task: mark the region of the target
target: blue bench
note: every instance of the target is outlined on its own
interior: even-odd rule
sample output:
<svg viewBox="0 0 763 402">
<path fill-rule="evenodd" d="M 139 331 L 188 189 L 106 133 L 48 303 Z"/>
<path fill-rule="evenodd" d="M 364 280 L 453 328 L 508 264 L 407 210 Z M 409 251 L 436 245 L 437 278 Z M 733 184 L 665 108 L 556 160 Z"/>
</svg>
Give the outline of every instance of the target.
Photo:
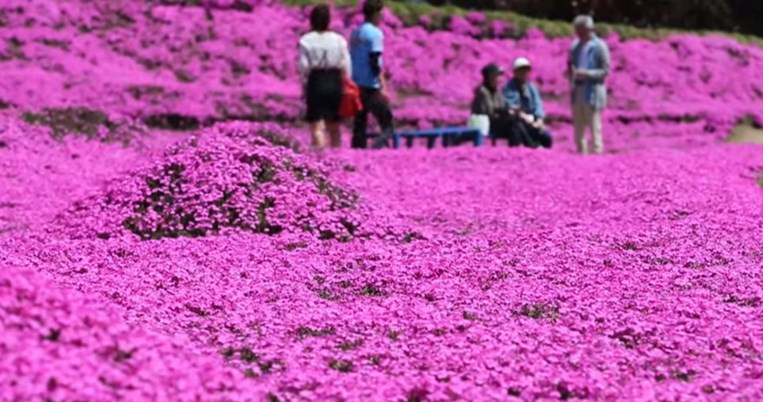
<svg viewBox="0 0 763 402">
<path fill-rule="evenodd" d="M 483 135 L 477 129 L 465 127 L 441 127 L 437 128 L 411 131 L 396 132 L 392 137 L 393 143 L 393 147 L 397 150 L 400 146 L 400 142 L 401 138 L 405 138 L 407 147 L 412 147 L 413 143 L 416 138 L 426 138 L 428 148 L 434 148 L 437 138 L 441 139 L 444 147 L 451 145 L 451 141 L 455 138 L 461 138 L 466 137 L 471 139 L 476 147 L 481 147 L 484 143 Z M 367 134 L 367 138 L 372 138 L 380 136 L 376 133 Z"/>
</svg>

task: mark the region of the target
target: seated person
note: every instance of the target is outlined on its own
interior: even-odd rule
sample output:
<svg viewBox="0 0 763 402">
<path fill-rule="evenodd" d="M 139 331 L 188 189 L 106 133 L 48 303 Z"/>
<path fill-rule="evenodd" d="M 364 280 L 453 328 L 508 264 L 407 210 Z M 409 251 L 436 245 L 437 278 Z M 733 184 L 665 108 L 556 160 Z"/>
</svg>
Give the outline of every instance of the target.
<svg viewBox="0 0 763 402">
<path fill-rule="evenodd" d="M 471 106 L 471 113 L 475 116 L 488 116 L 490 131 L 494 138 L 506 138 L 510 140 L 510 144 L 514 142 L 510 138 L 513 131 L 514 119 L 508 114 L 508 109 L 504 95 L 499 90 L 500 79 L 504 74 L 504 70 L 496 64 L 491 63 L 485 67 L 481 71 L 483 79 L 482 83 L 475 90 L 475 94 Z"/>
<path fill-rule="evenodd" d="M 517 117 L 513 135 L 524 145 L 535 148 L 539 145 L 549 149 L 552 145 L 552 137 L 545 127 L 543 120 L 545 116 L 542 100 L 538 88 L 529 81 L 531 70 L 531 65 L 528 59 L 520 57 L 515 60 L 513 65 L 514 77 L 504 86 L 503 93 L 510 114 Z"/>
</svg>

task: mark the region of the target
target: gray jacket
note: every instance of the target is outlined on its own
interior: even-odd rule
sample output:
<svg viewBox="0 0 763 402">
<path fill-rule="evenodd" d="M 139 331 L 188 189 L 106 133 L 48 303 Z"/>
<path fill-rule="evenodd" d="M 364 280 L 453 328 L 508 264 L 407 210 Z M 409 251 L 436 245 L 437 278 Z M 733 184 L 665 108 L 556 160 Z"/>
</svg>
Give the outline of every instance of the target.
<svg viewBox="0 0 763 402">
<path fill-rule="evenodd" d="M 574 104 L 574 90 L 578 87 L 582 86 L 585 92 L 586 103 L 596 109 L 602 109 L 606 107 L 607 101 L 607 90 L 605 80 L 610 71 L 610 52 L 606 43 L 594 35 L 592 45 L 589 49 L 589 53 L 586 57 L 587 61 L 586 69 L 590 72 L 591 76 L 582 83 L 573 82 L 572 101 Z M 570 49 L 568 59 L 568 68 L 576 67 L 579 54 L 585 47 L 583 43 L 576 39 L 573 43 Z"/>
</svg>

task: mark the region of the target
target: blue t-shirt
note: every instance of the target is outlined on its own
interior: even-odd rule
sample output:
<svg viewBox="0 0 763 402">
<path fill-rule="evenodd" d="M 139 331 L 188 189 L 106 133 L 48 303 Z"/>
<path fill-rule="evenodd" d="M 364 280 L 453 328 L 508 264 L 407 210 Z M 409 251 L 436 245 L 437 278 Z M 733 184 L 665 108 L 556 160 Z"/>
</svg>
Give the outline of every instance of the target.
<svg viewBox="0 0 763 402">
<path fill-rule="evenodd" d="M 380 77 L 375 73 L 371 65 L 371 55 L 374 53 L 381 53 L 383 50 L 383 33 L 379 28 L 368 22 L 366 22 L 359 27 L 352 33 L 350 41 L 350 52 L 352 63 L 352 79 L 358 86 L 368 88 L 380 88 L 381 84 Z M 381 67 L 381 56 L 378 63 Z"/>
</svg>

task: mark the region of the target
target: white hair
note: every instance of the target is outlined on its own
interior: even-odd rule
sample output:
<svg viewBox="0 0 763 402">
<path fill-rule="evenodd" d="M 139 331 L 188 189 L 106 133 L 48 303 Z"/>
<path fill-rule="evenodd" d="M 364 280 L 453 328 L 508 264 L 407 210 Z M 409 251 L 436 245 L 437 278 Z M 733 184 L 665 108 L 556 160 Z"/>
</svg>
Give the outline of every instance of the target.
<svg viewBox="0 0 763 402">
<path fill-rule="evenodd" d="M 576 28 L 577 27 L 581 26 L 589 29 L 593 29 L 594 27 L 594 22 L 593 18 L 589 15 L 579 15 L 574 19 L 573 24 Z"/>
</svg>

